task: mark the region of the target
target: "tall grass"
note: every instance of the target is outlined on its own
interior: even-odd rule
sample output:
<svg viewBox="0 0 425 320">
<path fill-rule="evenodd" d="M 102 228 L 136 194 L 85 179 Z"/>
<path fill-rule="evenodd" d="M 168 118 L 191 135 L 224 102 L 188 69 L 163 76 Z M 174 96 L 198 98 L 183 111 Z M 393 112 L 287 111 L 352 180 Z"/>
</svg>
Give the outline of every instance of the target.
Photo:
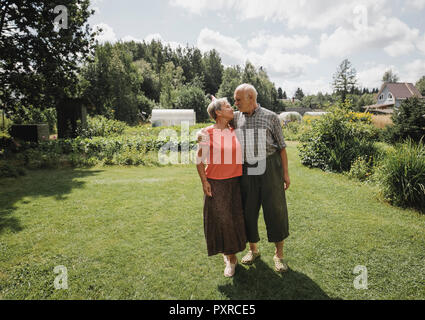
<svg viewBox="0 0 425 320">
<path fill-rule="evenodd" d="M 391 115 L 373 115 L 372 118 L 372 122 L 375 126 L 376 127 L 382 129 L 386 127 L 386 126 L 393 125 L 393 122 L 391 118 Z"/>
<path fill-rule="evenodd" d="M 417 143 L 411 140 L 407 140 L 406 142 L 396 145 L 395 149 L 384 158 L 382 163 L 377 172 L 378 178 L 384 197 L 392 203 L 404 207 L 412 207 L 418 209 L 425 214 L 425 145 L 423 142 Z"/>
</svg>

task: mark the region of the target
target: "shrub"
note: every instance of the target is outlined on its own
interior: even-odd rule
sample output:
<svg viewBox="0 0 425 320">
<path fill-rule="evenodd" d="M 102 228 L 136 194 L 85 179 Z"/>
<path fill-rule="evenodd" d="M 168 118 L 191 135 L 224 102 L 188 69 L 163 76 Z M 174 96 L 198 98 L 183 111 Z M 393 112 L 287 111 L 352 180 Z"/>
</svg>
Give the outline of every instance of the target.
<svg viewBox="0 0 425 320">
<path fill-rule="evenodd" d="M 372 126 L 370 117 L 357 114 L 349 111 L 346 106 L 340 107 L 336 106 L 330 109 L 331 112 L 311 122 L 311 129 L 305 132 L 301 135 L 299 148 L 301 160 L 304 165 L 311 167 L 317 167 L 323 170 L 340 172 L 349 171 L 354 160 L 362 156 L 373 157 L 376 151 L 373 142 L 378 140 L 377 130 Z"/>
<path fill-rule="evenodd" d="M 0 161 L 0 178 L 13 177 L 17 177 L 25 175 L 26 173 L 24 169 L 20 167 L 18 167 L 4 161 Z"/>
<path fill-rule="evenodd" d="M 363 156 L 364 157 L 359 157 L 352 163 L 351 168 L 347 176 L 351 179 L 356 179 L 362 181 L 368 180 L 372 175 L 373 173 L 373 167 L 370 160 Z"/>
<path fill-rule="evenodd" d="M 107 137 L 122 134 L 126 128 L 126 123 L 117 120 L 107 119 L 106 117 L 98 115 L 93 117 L 87 116 L 87 129 L 80 129 L 78 133 L 81 137 L 87 138 L 98 137 Z"/>
<path fill-rule="evenodd" d="M 31 107 L 20 106 L 18 111 L 13 114 L 10 118 L 11 121 L 16 124 L 33 124 L 48 123 L 50 132 L 54 132 L 56 127 L 57 119 L 57 113 L 55 108 L 48 108 L 43 110 L 29 106 Z"/>
<path fill-rule="evenodd" d="M 9 134 L 10 133 L 8 133 L 4 131 L 0 131 L 0 149 L 7 149 L 11 147 L 13 143 L 13 140 Z"/>
<path fill-rule="evenodd" d="M 425 135 L 425 101 L 415 97 L 406 100 L 400 105 L 399 110 L 394 111 L 392 118 L 394 125 L 386 128 L 388 141 L 392 143 L 400 142 L 406 138 L 410 138 L 418 143 Z"/>
<path fill-rule="evenodd" d="M 422 141 L 417 143 L 409 139 L 404 143 L 396 145 L 394 151 L 390 152 L 384 159 L 382 163 L 378 168 L 377 173 L 379 184 L 384 197 L 392 203 L 399 206 L 416 208 L 425 213 L 425 146 Z"/>
</svg>

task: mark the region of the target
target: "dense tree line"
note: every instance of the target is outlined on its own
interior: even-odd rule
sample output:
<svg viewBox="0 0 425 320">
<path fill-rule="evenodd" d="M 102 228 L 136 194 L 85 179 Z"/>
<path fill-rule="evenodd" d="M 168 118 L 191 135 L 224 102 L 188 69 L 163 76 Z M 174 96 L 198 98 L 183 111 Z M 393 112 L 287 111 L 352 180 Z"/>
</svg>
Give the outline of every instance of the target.
<svg viewBox="0 0 425 320">
<path fill-rule="evenodd" d="M 287 106 L 298 106 L 324 108 L 339 100 L 351 100 L 354 109 L 360 111 L 363 105 L 374 103 L 374 95 L 379 89 L 359 89 L 357 85 L 356 72 L 347 59 L 342 62 L 334 76 L 334 94 L 305 95 L 301 87 L 295 93 L 296 103 L 289 103 L 287 92 L 274 86 L 263 67 L 257 68 L 247 60 L 246 65 L 225 67 L 218 52 L 214 50 L 204 53 L 195 47 L 180 47 L 175 50 L 159 41 L 145 42 L 125 42 L 97 44 L 95 40 L 98 31 L 93 31 L 88 24 L 88 19 L 94 12 L 89 9 L 89 0 L 38 1 L 18 0 L 3 0 L 0 6 L 0 105 L 9 115 L 24 121 L 31 109 L 43 110 L 56 107 L 62 98 L 82 98 L 89 103 L 89 114 L 98 114 L 133 124 L 146 120 L 150 115 L 153 108 L 192 109 L 196 111 L 198 121 L 205 121 L 208 117 L 206 110 L 208 93 L 227 98 L 233 104 L 234 89 L 243 82 L 254 84 L 258 92 L 258 102 L 264 107 L 277 112 L 284 111 Z M 56 30 L 53 23 L 58 18 L 58 12 L 54 10 L 58 5 L 66 8 L 67 28 Z M 399 77 L 390 70 L 384 74 L 383 81 L 397 81 Z M 416 84 L 419 90 L 425 95 L 425 77 Z"/>
<path fill-rule="evenodd" d="M 202 54 L 200 50 L 194 47 L 178 48 L 174 50 L 158 41 L 154 40 L 150 43 L 120 42 L 114 44 L 106 43 L 96 48 L 94 61 L 85 66 L 81 73 L 81 86 L 83 94 L 94 106 L 89 111 L 93 114 L 100 114 L 133 124 L 146 119 L 150 114 L 153 108 L 176 109 L 194 109 L 197 116 L 197 121 L 204 121 L 208 119 L 206 108 L 209 101 L 206 97 L 210 94 L 228 98 L 230 102 L 234 104 L 233 97 L 235 88 L 242 83 L 252 83 L 258 91 L 258 101 L 262 106 L 277 112 L 285 110 L 278 98 L 278 91 L 263 68 L 258 69 L 248 61 L 243 68 L 239 66 L 224 67 L 219 54 L 215 49 Z"/>
</svg>

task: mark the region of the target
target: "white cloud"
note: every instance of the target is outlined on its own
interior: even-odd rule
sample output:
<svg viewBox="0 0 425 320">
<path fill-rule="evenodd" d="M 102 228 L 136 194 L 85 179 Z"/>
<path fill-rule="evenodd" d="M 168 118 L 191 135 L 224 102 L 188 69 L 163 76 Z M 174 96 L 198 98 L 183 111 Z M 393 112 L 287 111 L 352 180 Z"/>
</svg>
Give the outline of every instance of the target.
<svg viewBox="0 0 425 320">
<path fill-rule="evenodd" d="M 137 43 L 141 43 L 144 41 L 141 39 L 139 39 L 129 35 L 126 36 L 120 39 L 124 42 L 129 42 L 133 41 Z"/>
<path fill-rule="evenodd" d="M 291 37 L 287 37 L 283 35 L 279 36 L 275 36 L 263 34 L 260 34 L 248 42 L 248 47 L 253 48 L 259 48 L 266 47 L 273 48 L 278 50 L 282 50 L 295 49 L 302 48 L 310 44 L 311 40 L 309 36 L 305 35 L 295 35 Z"/>
<path fill-rule="evenodd" d="M 330 26 L 337 26 L 349 24 L 352 25 L 357 17 L 354 12 L 355 8 L 365 8 L 371 17 L 387 12 L 386 5 L 387 0 L 378 0 L 374 1 L 364 0 L 348 0 L 344 1 L 324 0 L 318 1 L 296 0 L 289 1 L 273 0 L 264 0 L 260 1 L 256 0 L 216 0 L 212 6 L 209 1 L 203 0 L 171 0 L 169 4 L 185 9 L 194 14 L 199 14 L 208 13 L 212 11 L 226 12 L 233 11 L 240 20 L 256 19 L 260 19 L 286 22 L 290 28 L 294 28 L 303 27 L 315 29 L 324 29 Z"/>
<path fill-rule="evenodd" d="M 322 34 L 319 49 L 321 57 L 344 57 L 350 54 L 356 53 L 362 50 L 368 50 L 372 48 L 379 49 L 383 49 L 389 55 L 393 57 L 404 55 L 412 52 L 415 48 L 415 44 L 418 40 L 419 30 L 411 28 L 403 22 L 396 18 L 391 18 L 381 17 L 375 24 L 364 27 L 366 28 L 348 29 L 341 27 L 337 28 L 331 35 L 326 34 Z"/>
<path fill-rule="evenodd" d="M 307 55 L 295 53 L 296 54 L 284 53 L 277 50 L 267 49 L 265 52 L 260 54 L 252 52 L 248 53 L 247 58 L 251 62 L 258 67 L 261 66 L 265 67 L 268 72 L 272 75 L 279 75 L 284 76 L 290 78 L 294 78 L 298 77 L 302 75 L 306 72 L 308 65 L 315 64 L 319 61 Z"/>
<path fill-rule="evenodd" d="M 177 42 L 171 41 L 165 41 L 161 35 L 157 33 L 153 34 L 150 34 L 144 38 L 144 42 L 145 40 L 148 44 L 149 43 L 153 40 L 159 41 L 166 45 L 170 46 L 173 49 L 177 49 L 180 45 L 180 47 L 184 47 L 183 45 Z M 143 42 L 139 40 L 138 42 Z"/>
<path fill-rule="evenodd" d="M 109 42 L 113 42 L 112 43 L 117 41 L 117 38 L 115 33 L 112 27 L 111 27 L 105 23 L 101 23 L 94 26 L 94 30 L 101 29 L 102 29 L 102 32 L 98 35 L 96 39 L 101 43 Z"/>
<path fill-rule="evenodd" d="M 357 73 L 357 77 L 359 86 L 366 88 L 380 88 L 382 84 L 382 80 L 383 76 L 386 71 L 391 70 L 401 78 L 400 74 L 398 70 L 394 65 L 390 65 L 370 63 L 362 70 Z"/>
<path fill-rule="evenodd" d="M 161 35 L 157 33 L 155 34 L 151 34 L 147 35 L 144 39 L 139 39 L 134 37 L 130 35 L 125 36 L 119 39 L 116 35 L 112 27 L 104 23 L 101 23 L 94 26 L 94 29 L 100 28 L 103 30 L 101 34 L 97 36 L 97 40 L 101 43 L 109 42 L 114 43 L 120 40 L 124 42 L 128 42 L 132 41 L 140 43 L 144 41 L 150 43 L 153 39 L 161 42 L 165 45 L 169 45 L 173 49 L 180 47 L 178 46 L 184 47 L 183 45 L 177 42 L 170 41 L 170 42 L 164 40 Z"/>
<path fill-rule="evenodd" d="M 207 28 L 203 28 L 200 33 L 197 42 L 197 47 L 203 52 L 209 51 L 213 49 L 217 50 L 225 58 L 230 58 L 231 62 L 234 63 L 240 64 L 245 62 L 246 53 L 244 49 L 237 39 L 223 35 L 218 32 L 211 30 Z"/>
<path fill-rule="evenodd" d="M 424 55 L 425 53 L 425 35 L 424 33 L 423 37 L 420 38 L 417 42 L 417 47 Z"/>
<path fill-rule="evenodd" d="M 293 78 L 304 74 L 308 65 L 317 63 L 317 60 L 307 55 L 296 53 L 289 53 L 279 50 L 279 46 L 272 43 L 268 44 L 261 53 L 246 50 L 242 44 L 237 39 L 223 35 L 219 32 L 204 28 L 200 33 L 197 43 L 197 47 L 204 52 L 214 49 L 218 51 L 222 56 L 225 64 L 244 64 L 248 60 L 258 67 L 262 66 L 272 75 L 279 75 Z M 251 40 L 248 45 L 253 45 Z"/>
<path fill-rule="evenodd" d="M 425 76 L 425 60 L 417 59 L 403 66 L 403 77 L 402 81 L 405 82 L 410 82 L 414 84 L 423 76 Z"/>
<path fill-rule="evenodd" d="M 425 0 L 407 0 L 407 5 L 415 9 L 421 10 L 425 8 Z"/>
</svg>

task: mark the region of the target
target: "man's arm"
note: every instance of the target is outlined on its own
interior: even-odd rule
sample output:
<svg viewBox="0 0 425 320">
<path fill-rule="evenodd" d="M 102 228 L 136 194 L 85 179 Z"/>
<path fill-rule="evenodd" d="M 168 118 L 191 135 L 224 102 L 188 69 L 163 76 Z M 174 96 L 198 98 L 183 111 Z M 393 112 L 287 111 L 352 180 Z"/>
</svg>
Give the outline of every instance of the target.
<svg viewBox="0 0 425 320">
<path fill-rule="evenodd" d="M 288 159 L 286 149 L 286 144 L 283 136 L 282 127 L 280 123 L 280 121 L 277 115 L 275 115 L 272 120 L 272 133 L 280 150 L 283 172 L 283 177 L 285 184 L 285 190 L 289 189 L 290 183 L 289 172 Z"/>
<path fill-rule="evenodd" d="M 290 181 L 289 172 L 288 159 L 287 155 L 286 148 L 282 148 L 280 152 L 283 170 L 283 176 L 285 184 L 285 191 L 288 190 L 289 187 L 291 182 Z"/>
</svg>

